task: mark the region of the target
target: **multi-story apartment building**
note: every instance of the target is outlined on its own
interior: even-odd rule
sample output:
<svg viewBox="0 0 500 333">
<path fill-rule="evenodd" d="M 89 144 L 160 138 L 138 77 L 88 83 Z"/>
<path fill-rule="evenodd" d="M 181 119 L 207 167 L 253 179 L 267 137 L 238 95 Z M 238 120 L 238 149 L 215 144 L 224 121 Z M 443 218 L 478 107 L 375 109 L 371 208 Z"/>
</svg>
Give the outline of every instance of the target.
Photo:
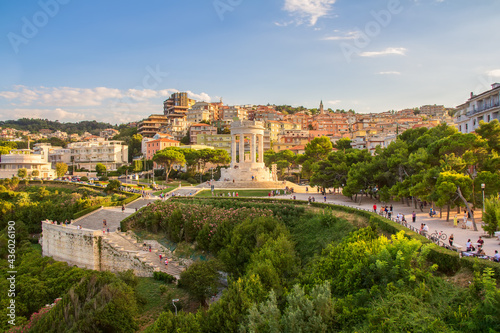
<svg viewBox="0 0 500 333">
<path fill-rule="evenodd" d="M 177 93 L 173 93 L 170 98 L 164 101 L 164 115 L 168 116 L 169 118 L 184 117 L 188 109 L 194 105 L 196 101 L 192 99 L 188 98 L 187 92 L 179 92 Z"/>
<path fill-rule="evenodd" d="M 499 116 L 500 108 L 500 83 L 494 83 L 491 89 L 474 96 L 473 92 L 466 103 L 457 106 L 457 112 L 455 116 L 455 125 L 461 133 L 470 133 L 479 127 L 480 121 L 489 122 L 495 119 L 500 120 Z"/>
<path fill-rule="evenodd" d="M 97 163 L 104 164 L 108 170 L 115 170 L 121 166 L 128 163 L 128 146 L 124 145 L 122 141 L 105 141 L 101 138 L 94 141 L 70 143 L 67 148 L 71 150 L 71 156 L 72 160 L 71 164 L 80 169 L 94 170 Z"/>
<path fill-rule="evenodd" d="M 216 109 L 218 109 L 215 103 L 197 102 L 188 110 L 187 109 L 186 118 L 187 122 L 192 123 L 199 123 L 203 121 L 213 122 L 216 118 Z"/>
<path fill-rule="evenodd" d="M 235 118 L 240 119 L 238 120 L 243 120 L 247 119 L 247 110 L 238 106 L 225 106 L 221 108 L 221 119 L 224 123 L 228 124 L 232 123 Z"/>
<path fill-rule="evenodd" d="M 196 145 L 204 145 L 214 147 L 214 149 L 221 149 L 225 150 L 229 153 L 231 153 L 231 134 L 202 134 L 197 135 Z"/>
<path fill-rule="evenodd" d="M 201 134 L 212 135 L 218 134 L 217 133 L 217 128 L 209 125 L 207 124 L 202 123 L 198 124 L 192 124 L 189 130 L 190 138 L 190 145 L 197 144 L 197 136 Z"/>
<path fill-rule="evenodd" d="M 170 135 L 174 140 L 180 141 L 184 137 L 187 135 L 189 129 L 190 123 L 185 120 L 187 119 L 183 118 L 179 117 L 180 118 L 173 118 L 169 119 L 168 124 L 163 126 L 158 133 Z"/>
<path fill-rule="evenodd" d="M 38 177 L 45 179 L 52 179 L 56 177 L 55 170 L 51 168 L 51 163 L 48 162 L 48 155 L 39 153 L 37 154 L 30 150 L 26 149 L 16 150 L 11 150 L 9 154 L 2 155 L 0 162 L 0 178 L 11 178 L 17 175 L 19 169 L 26 168 L 28 176 L 32 176 L 34 170 L 38 170 Z M 44 150 L 39 150 L 40 152 Z"/>
<path fill-rule="evenodd" d="M 146 145 L 146 158 L 147 160 L 151 160 L 156 153 L 157 152 L 166 148 L 173 147 L 179 147 L 180 143 L 180 141 L 163 138 L 159 139 L 153 140 L 147 142 Z"/>
<path fill-rule="evenodd" d="M 165 115 L 156 115 L 152 114 L 148 118 L 141 121 L 138 126 L 138 133 L 145 137 L 153 137 L 156 133 L 160 131 L 161 128 L 169 123 L 168 117 Z"/>
</svg>

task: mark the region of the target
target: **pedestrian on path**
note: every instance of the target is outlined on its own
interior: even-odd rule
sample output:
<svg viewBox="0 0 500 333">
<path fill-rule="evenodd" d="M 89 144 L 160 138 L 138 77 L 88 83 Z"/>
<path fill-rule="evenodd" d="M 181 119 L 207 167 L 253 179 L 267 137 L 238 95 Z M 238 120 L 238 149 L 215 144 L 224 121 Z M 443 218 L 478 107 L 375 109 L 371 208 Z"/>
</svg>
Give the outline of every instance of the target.
<svg viewBox="0 0 500 333">
<path fill-rule="evenodd" d="M 160 262 L 162 262 L 162 255 L 160 252 L 159 257 Z"/>
<path fill-rule="evenodd" d="M 412 222 L 415 223 L 416 221 L 416 214 L 414 210 L 412 213 Z"/>
<path fill-rule="evenodd" d="M 449 237 L 448 241 L 449 240 L 450 247 L 451 246 L 453 246 L 454 236 L 452 233 Z"/>
<path fill-rule="evenodd" d="M 454 228 L 455 227 L 457 227 L 458 223 L 458 221 L 457 214 L 455 214 L 453 221 Z"/>
<path fill-rule="evenodd" d="M 149 245 L 149 252 L 151 252 L 151 249 L 152 251 L 151 245 Z"/>
<path fill-rule="evenodd" d="M 125 208 L 124 204 L 123 206 L 122 204 L 122 212 L 124 212 Z"/>
<path fill-rule="evenodd" d="M 467 223 L 467 219 L 468 217 L 467 212 L 464 212 L 463 222 L 465 226 Z"/>
<path fill-rule="evenodd" d="M 167 257 L 165 261 L 164 264 L 165 262 L 165 267 L 169 266 L 168 265 L 168 259 Z"/>
<path fill-rule="evenodd" d="M 374 213 L 377 213 L 377 205 L 375 204 L 374 203 L 373 208 Z"/>
</svg>

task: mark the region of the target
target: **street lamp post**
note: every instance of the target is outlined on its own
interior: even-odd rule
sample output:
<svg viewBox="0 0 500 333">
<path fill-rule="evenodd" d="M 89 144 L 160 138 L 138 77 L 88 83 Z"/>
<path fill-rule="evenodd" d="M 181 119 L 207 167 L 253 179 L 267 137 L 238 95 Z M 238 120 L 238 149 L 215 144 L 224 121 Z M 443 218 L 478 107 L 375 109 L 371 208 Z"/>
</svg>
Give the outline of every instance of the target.
<svg viewBox="0 0 500 333">
<path fill-rule="evenodd" d="M 483 182 L 481 185 L 482 192 L 483 202 L 483 214 L 485 211 L 485 185 Z"/>
<path fill-rule="evenodd" d="M 177 308 L 175 304 L 175 302 L 177 302 L 180 300 L 178 299 L 172 299 L 172 303 L 175 309 L 175 315 L 177 315 Z"/>
</svg>

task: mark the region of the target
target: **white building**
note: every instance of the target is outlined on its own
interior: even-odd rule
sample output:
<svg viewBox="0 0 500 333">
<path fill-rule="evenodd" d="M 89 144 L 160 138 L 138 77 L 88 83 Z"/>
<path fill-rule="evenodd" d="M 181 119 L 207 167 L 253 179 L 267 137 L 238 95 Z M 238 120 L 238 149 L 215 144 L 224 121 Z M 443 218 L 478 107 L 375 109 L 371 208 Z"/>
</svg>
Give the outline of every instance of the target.
<svg viewBox="0 0 500 333">
<path fill-rule="evenodd" d="M 13 176 L 17 176 L 18 170 L 23 168 L 27 169 L 28 176 L 32 174 L 34 170 L 38 170 L 39 173 L 37 177 L 45 179 L 52 179 L 56 177 L 55 170 L 51 168 L 51 163 L 48 162 L 47 158 L 47 154 L 37 154 L 27 149 L 21 150 L 13 150 L 8 154 L 0 156 L 0 178 L 12 178 Z"/>
<path fill-rule="evenodd" d="M 84 168 L 88 170 L 95 170 L 96 164 L 100 163 L 105 165 L 108 170 L 115 170 L 121 166 L 128 163 L 128 146 L 124 145 L 122 141 L 110 141 L 99 140 L 91 142 L 77 142 L 68 144 L 68 148 L 71 149 L 71 157 L 73 161 L 70 165 L 74 164 L 76 168 Z"/>
<path fill-rule="evenodd" d="M 455 117 L 455 124 L 460 133 L 470 133 L 475 131 L 479 126 L 479 121 L 489 122 L 495 119 L 500 120 L 499 116 L 500 108 L 500 83 L 495 83 L 490 90 L 484 92 L 477 95 L 471 94 L 471 96 L 467 102 L 461 105 L 457 106 L 457 111 Z"/>
</svg>

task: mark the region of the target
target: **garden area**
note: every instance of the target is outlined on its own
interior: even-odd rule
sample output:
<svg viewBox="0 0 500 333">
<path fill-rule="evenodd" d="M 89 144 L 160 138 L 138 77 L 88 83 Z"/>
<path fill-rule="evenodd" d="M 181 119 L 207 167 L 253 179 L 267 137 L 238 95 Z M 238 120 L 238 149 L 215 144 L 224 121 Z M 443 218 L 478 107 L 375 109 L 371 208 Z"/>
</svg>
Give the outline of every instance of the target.
<svg viewBox="0 0 500 333">
<path fill-rule="evenodd" d="M 216 197 L 225 196 L 229 197 L 233 196 L 233 192 L 237 197 L 268 197 L 270 192 L 275 190 L 271 189 L 257 190 L 240 190 L 234 191 L 232 188 L 227 190 L 213 190 L 215 191 L 205 190 L 201 191 L 196 194 L 196 197 Z M 280 191 L 283 192 L 283 190 Z"/>
<path fill-rule="evenodd" d="M 356 214 L 345 207 L 321 204 L 293 204 L 285 200 L 271 199 L 178 198 L 149 206 L 128 219 L 121 227 L 164 235 L 174 242 L 192 243 L 199 250 L 209 253 L 211 259 L 197 262 L 181 275 L 178 285 L 202 306 L 198 311 L 180 311 L 176 317 L 172 311 L 164 312 L 146 332 L 178 331 L 183 332 L 295 332 L 299 331 L 330 332 L 374 331 L 379 332 L 410 331 L 447 331 L 480 332 L 500 329 L 500 291 L 496 287 L 499 269 L 492 263 L 480 266 L 474 261 L 460 262 L 455 253 L 438 248 L 415 235 L 408 234 L 371 213 Z M 216 293 L 218 298 L 214 303 L 209 300 Z M 453 268 L 449 262 L 457 263 Z"/>
<path fill-rule="evenodd" d="M 132 230 L 139 236 L 176 246 L 183 251 L 205 255 L 181 274 L 177 286 L 160 273 L 151 278 L 136 278 L 131 271 L 114 274 L 81 269 L 41 257 L 39 250 L 29 244 L 26 232 L 18 234 L 20 279 L 18 283 L 19 321 L 34 332 L 307 332 L 491 332 L 500 330 L 500 292 L 497 287 L 500 265 L 493 263 L 482 264 L 476 259 L 458 258 L 457 254 L 440 248 L 418 235 L 402 231 L 399 225 L 372 213 L 342 206 L 263 198 L 225 198 L 180 197 L 159 201 L 140 210 L 122 222 L 122 230 Z M 7 235 L 4 229 L 0 242 L 5 242 Z M 6 253 L 2 253 L 2 265 L 6 264 Z M 5 305 L 6 297 L 1 295 L 0 304 Z"/>
</svg>

